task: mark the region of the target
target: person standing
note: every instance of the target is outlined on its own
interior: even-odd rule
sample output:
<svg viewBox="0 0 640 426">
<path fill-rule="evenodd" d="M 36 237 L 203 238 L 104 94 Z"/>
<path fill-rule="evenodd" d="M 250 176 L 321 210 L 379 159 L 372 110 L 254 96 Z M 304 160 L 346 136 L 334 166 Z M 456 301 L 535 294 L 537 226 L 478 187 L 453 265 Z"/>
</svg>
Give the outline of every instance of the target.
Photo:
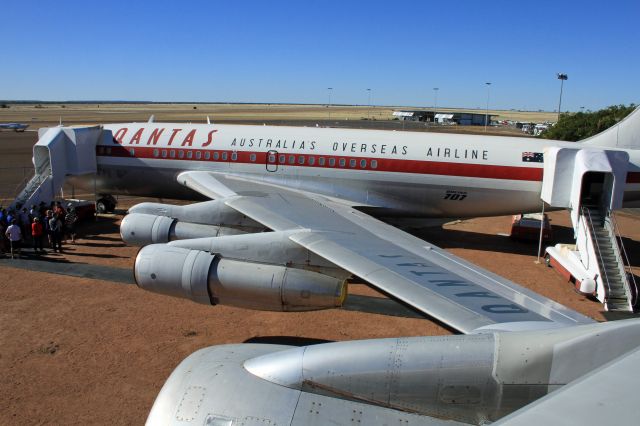
<svg viewBox="0 0 640 426">
<path fill-rule="evenodd" d="M 0 255 L 3 257 L 6 252 L 9 245 L 8 245 L 7 241 L 8 241 L 5 234 L 7 228 L 4 222 L 5 221 L 0 220 Z"/>
<path fill-rule="evenodd" d="M 57 214 L 53 214 L 53 217 L 49 221 L 49 227 L 52 237 L 52 247 L 55 253 L 56 250 L 61 253 L 62 251 L 63 226 L 62 222 Z"/>
<path fill-rule="evenodd" d="M 38 249 L 44 253 L 43 242 L 43 237 L 44 231 L 43 226 L 38 217 L 35 217 L 33 222 L 31 225 L 31 233 L 33 241 L 33 245 L 34 253 L 38 253 Z"/>
<path fill-rule="evenodd" d="M 44 221 L 45 234 L 47 235 L 48 243 L 49 248 L 53 248 L 53 236 L 52 232 L 50 228 L 50 222 L 53 217 L 53 214 L 51 210 L 46 210 Z"/>
<path fill-rule="evenodd" d="M 10 226 L 6 230 L 5 234 L 9 240 L 10 244 L 11 252 L 11 258 L 14 259 L 16 252 L 18 256 L 21 256 L 21 247 L 22 235 L 21 230 L 17 223 L 17 219 L 13 219 Z"/>
<path fill-rule="evenodd" d="M 26 241 L 31 235 L 31 225 L 32 221 L 26 208 L 23 208 L 19 211 L 18 216 L 19 226 L 20 226 L 23 238 Z"/>
<path fill-rule="evenodd" d="M 69 235 L 71 239 L 71 243 L 75 245 L 76 229 L 76 224 L 78 220 L 78 216 L 74 207 L 70 206 L 67 211 L 67 213 L 64 220 L 66 231 Z"/>
</svg>

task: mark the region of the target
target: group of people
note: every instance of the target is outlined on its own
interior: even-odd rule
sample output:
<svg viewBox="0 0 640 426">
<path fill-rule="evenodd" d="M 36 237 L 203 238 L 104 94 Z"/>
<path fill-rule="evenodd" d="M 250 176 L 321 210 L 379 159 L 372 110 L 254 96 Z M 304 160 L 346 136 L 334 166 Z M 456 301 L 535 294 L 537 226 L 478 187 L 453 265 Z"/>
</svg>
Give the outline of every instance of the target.
<svg viewBox="0 0 640 426">
<path fill-rule="evenodd" d="M 44 246 L 45 236 L 49 249 L 62 253 L 62 241 L 67 235 L 71 238 L 71 242 L 75 244 L 76 230 L 76 225 L 78 217 L 74 207 L 68 205 L 66 210 L 59 201 L 48 204 L 42 202 L 37 206 L 33 204 L 29 210 L 25 207 L 10 210 L 0 207 L 0 256 L 9 253 L 12 259 L 22 254 L 22 247 L 30 242 L 35 254 L 45 254 Z"/>
</svg>

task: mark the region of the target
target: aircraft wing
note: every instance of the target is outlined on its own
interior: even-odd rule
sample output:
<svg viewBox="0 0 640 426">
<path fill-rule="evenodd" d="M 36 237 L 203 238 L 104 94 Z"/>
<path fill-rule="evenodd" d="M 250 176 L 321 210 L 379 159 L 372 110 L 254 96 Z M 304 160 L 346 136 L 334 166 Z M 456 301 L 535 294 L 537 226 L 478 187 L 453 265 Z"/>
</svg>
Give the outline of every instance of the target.
<svg viewBox="0 0 640 426">
<path fill-rule="evenodd" d="M 373 286 L 420 311 L 464 333 L 469 333 L 481 327 L 506 329 L 543 328 L 589 323 L 593 320 L 449 253 L 439 248 L 359 211 L 346 202 L 303 191 L 298 191 L 248 177 L 212 172 L 192 171 L 181 173 L 178 177 L 179 182 L 210 198 L 223 199 L 228 206 L 276 231 L 292 231 L 290 239 L 309 250 L 365 280 Z"/>
<path fill-rule="evenodd" d="M 558 424 L 560 418 L 562 425 L 608 424 L 636 424 L 640 415 L 637 395 L 635 391 L 637 386 L 637 374 L 629 374 L 635 370 L 640 360 L 640 348 L 631 351 L 536 401 L 499 420 L 495 425 L 525 425 Z"/>
</svg>

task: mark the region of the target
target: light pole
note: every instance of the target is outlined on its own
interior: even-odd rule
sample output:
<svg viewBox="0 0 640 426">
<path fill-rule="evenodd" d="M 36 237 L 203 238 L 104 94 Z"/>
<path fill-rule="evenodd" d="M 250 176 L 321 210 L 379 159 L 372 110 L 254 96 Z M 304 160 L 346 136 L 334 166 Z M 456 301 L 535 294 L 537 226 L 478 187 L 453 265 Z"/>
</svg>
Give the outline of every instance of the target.
<svg viewBox="0 0 640 426">
<path fill-rule="evenodd" d="M 561 84 L 559 100 L 559 104 L 557 117 L 557 121 L 559 121 L 560 117 L 561 109 L 562 96 L 563 90 L 563 85 L 564 81 L 568 79 L 568 75 L 563 73 L 558 73 L 557 75 L 557 79 L 561 80 Z"/>
<path fill-rule="evenodd" d="M 371 102 L 371 90 L 372 89 L 368 88 L 366 90 L 368 93 L 368 110 L 367 119 L 370 120 Z"/>
<path fill-rule="evenodd" d="M 434 124 L 437 122 L 436 117 L 438 93 L 439 88 L 437 87 L 435 87 L 433 88 L 434 92 L 434 113 L 433 111 L 434 117 Z"/>
<path fill-rule="evenodd" d="M 489 102 L 490 96 L 490 88 L 491 82 L 486 82 L 487 90 L 487 101 L 486 105 L 485 122 L 485 132 L 487 131 L 488 117 Z"/>
<path fill-rule="evenodd" d="M 328 92 L 328 101 L 329 99 L 328 106 L 328 117 L 330 121 L 331 119 L 331 110 L 330 112 L 331 106 L 331 96 L 333 88 L 331 87 L 329 87 L 327 88 Z"/>
</svg>

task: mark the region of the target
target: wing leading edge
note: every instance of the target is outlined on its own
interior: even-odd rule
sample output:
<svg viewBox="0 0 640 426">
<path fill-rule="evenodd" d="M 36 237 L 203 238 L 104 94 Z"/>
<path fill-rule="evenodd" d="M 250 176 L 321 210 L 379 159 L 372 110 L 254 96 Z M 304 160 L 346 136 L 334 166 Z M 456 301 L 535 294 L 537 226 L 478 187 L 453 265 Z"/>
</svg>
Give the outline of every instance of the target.
<svg viewBox="0 0 640 426">
<path fill-rule="evenodd" d="M 344 269 L 364 279 L 372 285 L 424 313 L 464 333 L 469 333 L 481 327 L 503 327 L 508 323 L 526 324 L 530 327 L 542 328 L 589 323 L 594 321 L 568 308 L 468 262 L 361 212 L 344 203 L 311 193 L 297 191 L 245 177 L 207 172 L 184 172 L 178 176 L 179 182 L 211 198 L 222 198 L 228 206 L 276 231 L 300 231 L 291 233 L 291 240 Z"/>
</svg>

